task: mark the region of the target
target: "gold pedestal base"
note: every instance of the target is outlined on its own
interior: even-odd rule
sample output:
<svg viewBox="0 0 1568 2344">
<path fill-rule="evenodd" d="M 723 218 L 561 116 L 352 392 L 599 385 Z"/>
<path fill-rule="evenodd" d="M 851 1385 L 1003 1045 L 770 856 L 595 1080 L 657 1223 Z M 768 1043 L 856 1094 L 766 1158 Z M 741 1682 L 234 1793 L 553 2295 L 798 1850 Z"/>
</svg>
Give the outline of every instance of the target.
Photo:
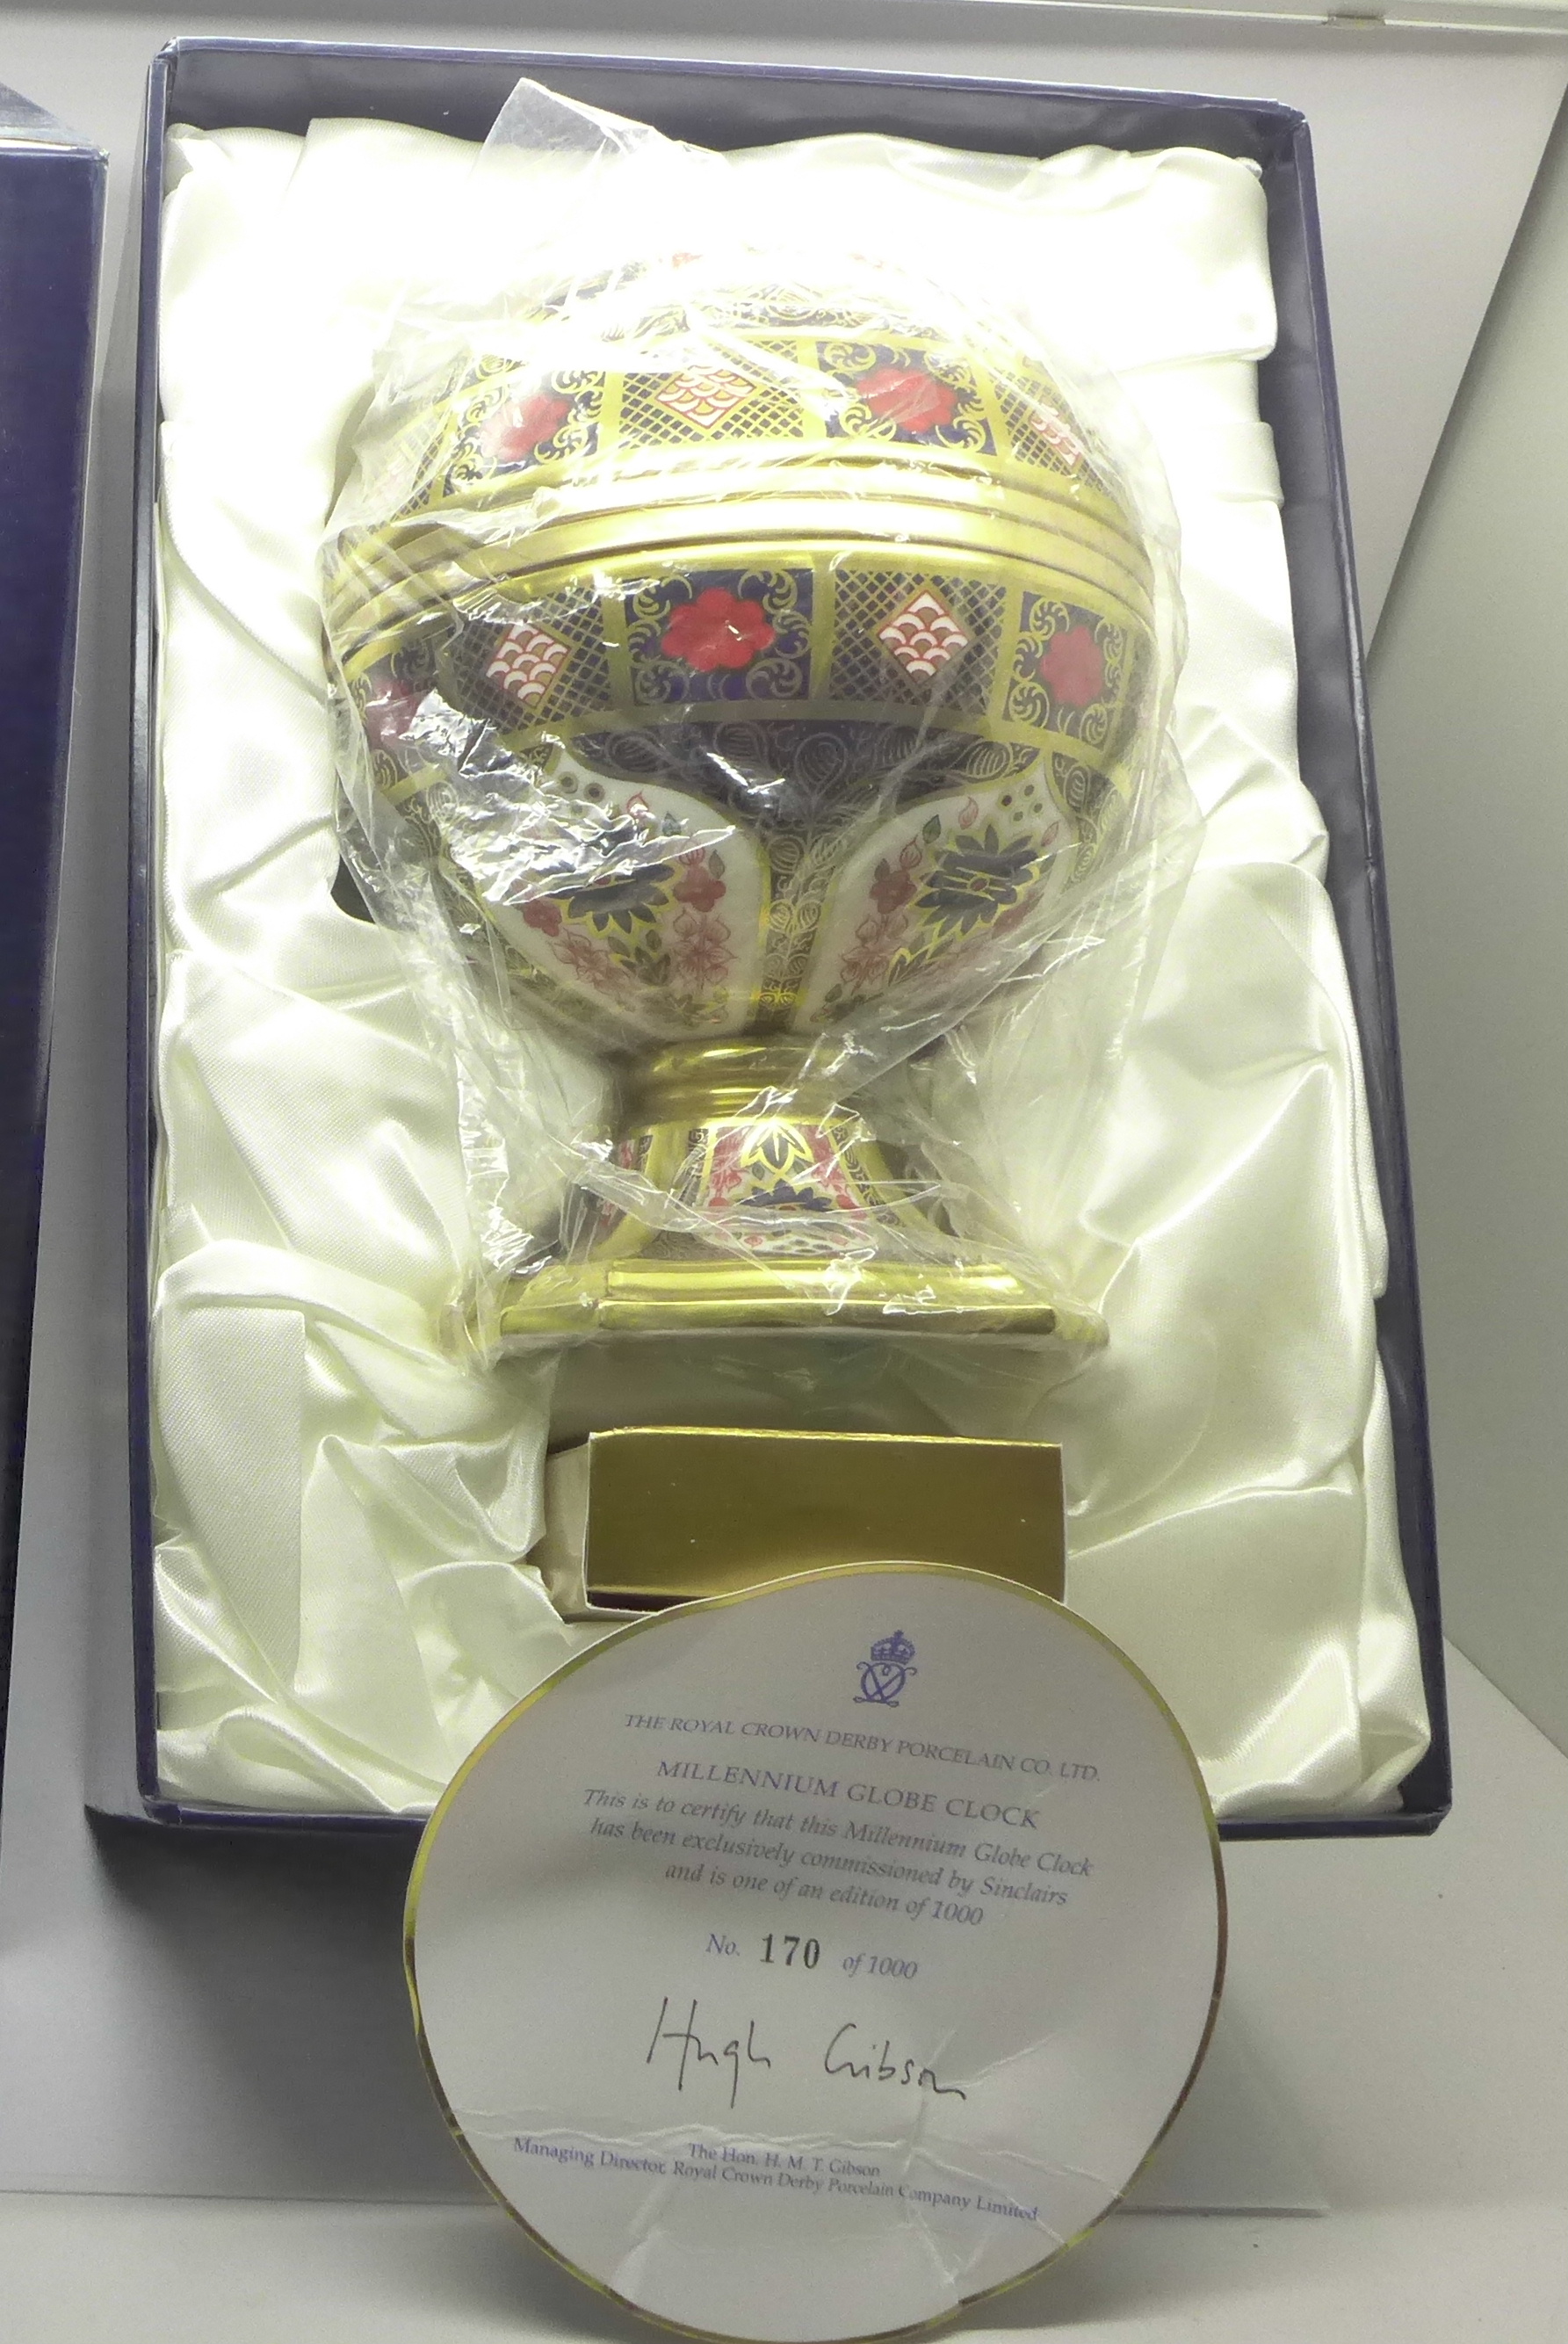
<svg viewBox="0 0 1568 2344">
<path fill-rule="evenodd" d="M 501 1339 L 578 1333 L 828 1326 L 895 1333 L 1052 1335 L 1089 1347 L 1104 1343 L 1104 1325 L 1096 1316 L 1030 1290 L 1012 1271 L 992 1264 L 956 1265 L 922 1271 L 918 1265 L 877 1262 L 750 1263 L 713 1257 L 706 1259 L 622 1261 L 553 1265 L 531 1278 L 516 1280 L 502 1298 L 494 1325 Z"/>
<path fill-rule="evenodd" d="M 911 1199 L 863 1118 L 800 1077 L 804 1052 L 785 1045 L 734 1043 L 666 1049 L 641 1073 L 615 1160 L 669 1203 L 658 1222 L 606 1208 L 569 1256 L 511 1284 L 481 1335 L 501 1339 L 578 1334 L 828 1327 L 900 1333 L 1047 1335 L 1089 1347 L 1105 1341 L 1103 1321 L 1001 1264 L 976 1258 Z"/>
</svg>

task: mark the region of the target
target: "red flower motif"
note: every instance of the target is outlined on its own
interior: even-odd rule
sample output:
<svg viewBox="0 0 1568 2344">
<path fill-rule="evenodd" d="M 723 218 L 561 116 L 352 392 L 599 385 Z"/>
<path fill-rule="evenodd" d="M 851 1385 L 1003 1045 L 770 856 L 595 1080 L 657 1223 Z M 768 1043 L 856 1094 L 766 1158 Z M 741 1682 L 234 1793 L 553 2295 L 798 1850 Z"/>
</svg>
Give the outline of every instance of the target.
<svg viewBox="0 0 1568 2344">
<path fill-rule="evenodd" d="M 723 922 L 706 922 L 688 937 L 683 939 L 673 957 L 678 974 L 698 986 L 713 985 L 727 974 L 733 956 L 729 948 L 732 932 Z"/>
<path fill-rule="evenodd" d="M 600 990 L 623 997 L 632 985 L 626 971 L 616 962 L 606 946 L 569 929 L 558 946 L 558 955 L 573 973 Z"/>
<path fill-rule="evenodd" d="M 865 923 L 858 932 L 859 945 L 842 955 L 840 965 L 840 982 L 854 995 L 864 995 L 882 986 L 890 965 L 891 955 L 886 945 L 875 940 L 875 931 Z"/>
<path fill-rule="evenodd" d="M 699 672 L 745 667 L 775 641 L 775 632 L 758 601 L 739 599 L 723 588 L 709 587 L 692 601 L 676 609 L 662 639 L 663 652 Z"/>
<path fill-rule="evenodd" d="M 869 891 L 883 916 L 890 917 L 910 902 L 916 892 L 916 881 L 908 871 L 891 868 L 885 861 L 879 864 Z"/>
<path fill-rule="evenodd" d="M 1038 662 L 1038 672 L 1056 701 L 1068 707 L 1087 708 L 1101 697 L 1105 688 L 1106 672 L 1104 655 L 1087 628 L 1079 624 L 1052 638 Z"/>
<path fill-rule="evenodd" d="M 521 915 L 524 924 L 553 938 L 559 934 L 561 925 L 562 914 L 559 904 L 547 897 L 534 897 L 523 905 Z"/>
<path fill-rule="evenodd" d="M 880 419 L 890 420 L 899 429 L 918 435 L 951 423 L 958 403 L 958 395 L 953 387 L 920 369 L 885 364 L 857 379 L 856 388 L 863 401 Z"/>
<path fill-rule="evenodd" d="M 537 392 L 521 399 L 504 401 L 485 422 L 479 436 L 481 450 L 488 459 L 501 465 L 523 462 L 556 434 L 572 411 L 570 401 L 549 392 Z"/>
<path fill-rule="evenodd" d="M 710 912 L 726 892 L 726 883 L 708 868 L 704 857 L 692 857 L 690 866 L 672 892 L 675 899 L 703 914 Z"/>
</svg>

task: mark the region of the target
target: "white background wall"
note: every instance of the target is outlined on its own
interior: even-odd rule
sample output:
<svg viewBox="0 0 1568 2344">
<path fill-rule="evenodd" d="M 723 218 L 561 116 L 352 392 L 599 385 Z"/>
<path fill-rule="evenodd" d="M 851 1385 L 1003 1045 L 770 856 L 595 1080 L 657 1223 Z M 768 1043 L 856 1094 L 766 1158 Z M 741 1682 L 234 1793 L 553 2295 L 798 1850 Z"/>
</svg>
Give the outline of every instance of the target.
<svg viewBox="0 0 1568 2344">
<path fill-rule="evenodd" d="M 1568 1750 L 1568 136 L 1559 133 L 1466 384 L 1376 641 L 1372 695 L 1411 1127 L 1438 1487 L 1440 1546 L 1449 1629 L 1462 1646 L 1562 1747 Z"/>
</svg>

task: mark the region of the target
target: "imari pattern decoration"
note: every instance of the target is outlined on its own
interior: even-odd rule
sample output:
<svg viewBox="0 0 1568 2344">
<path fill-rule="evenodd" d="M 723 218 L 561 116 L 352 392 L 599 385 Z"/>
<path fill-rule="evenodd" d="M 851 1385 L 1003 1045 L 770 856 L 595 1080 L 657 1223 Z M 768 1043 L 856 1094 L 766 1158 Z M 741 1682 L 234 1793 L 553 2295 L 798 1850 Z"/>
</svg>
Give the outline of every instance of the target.
<svg viewBox="0 0 1568 2344">
<path fill-rule="evenodd" d="M 913 678 L 930 679 L 970 647 L 970 639 L 941 597 L 931 586 L 918 588 L 892 618 L 876 630 L 876 639 Z"/>
<path fill-rule="evenodd" d="M 570 645 L 544 630 L 521 621 L 505 628 L 484 669 L 485 680 L 526 707 L 541 703 L 570 655 Z"/>
<path fill-rule="evenodd" d="M 751 380 L 723 368 L 693 368 L 673 377 L 653 394 L 657 403 L 683 419 L 704 430 L 720 425 L 756 388 Z"/>
<path fill-rule="evenodd" d="M 339 530 L 324 571 L 327 627 L 378 790 L 420 840 L 456 928 L 505 972 L 521 1015 L 541 1013 L 605 1056 L 619 1070 L 622 1120 L 603 1157 L 622 1178 L 571 1207 L 560 1254 L 508 1298 L 500 1331 L 522 1336 L 589 1327 L 899 1322 L 1095 1335 L 1014 1271 L 973 1254 L 926 1207 L 931 1183 L 880 1144 L 863 1110 L 814 1076 L 835 1040 L 973 1002 L 1069 913 L 1074 894 L 1118 852 L 1157 709 L 1151 564 L 1126 497 L 1038 360 L 857 299 L 731 284 L 692 262 L 657 301 L 635 285 L 540 312 L 515 354 L 480 357 L 434 385 L 402 443 L 416 450 L 397 509 Z"/>
</svg>

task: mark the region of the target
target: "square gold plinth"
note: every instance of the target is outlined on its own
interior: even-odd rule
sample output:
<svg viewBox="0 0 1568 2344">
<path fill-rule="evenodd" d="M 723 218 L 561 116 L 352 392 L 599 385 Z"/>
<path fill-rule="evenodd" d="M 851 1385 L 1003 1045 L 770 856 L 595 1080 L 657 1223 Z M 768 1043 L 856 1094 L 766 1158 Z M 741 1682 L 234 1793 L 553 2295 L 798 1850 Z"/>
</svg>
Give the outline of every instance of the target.
<svg viewBox="0 0 1568 2344">
<path fill-rule="evenodd" d="M 744 1589 L 837 1563 L 915 1561 L 968 1566 L 1060 1598 L 1064 1585 L 1065 1534 L 1060 1450 L 1053 1444 L 936 1437 L 660 1427 L 601 1431 L 550 1458 L 546 1470 L 546 1534 L 527 1559 L 541 1569 L 553 1601 L 567 1618 L 607 1611 L 640 1612 Z"/>
</svg>

